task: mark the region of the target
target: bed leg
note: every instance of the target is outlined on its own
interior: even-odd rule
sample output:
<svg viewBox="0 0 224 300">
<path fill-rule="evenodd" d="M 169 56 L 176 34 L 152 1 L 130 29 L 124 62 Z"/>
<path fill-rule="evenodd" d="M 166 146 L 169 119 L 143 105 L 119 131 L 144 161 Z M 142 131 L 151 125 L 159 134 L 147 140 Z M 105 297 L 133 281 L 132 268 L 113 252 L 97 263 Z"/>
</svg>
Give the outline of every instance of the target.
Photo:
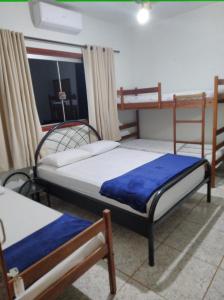
<svg viewBox="0 0 224 300">
<path fill-rule="evenodd" d="M 148 239 L 148 254 L 149 264 L 150 266 L 154 266 L 155 265 L 154 258 L 154 231 L 153 224 L 151 223 L 149 224 Z"/>
<path fill-rule="evenodd" d="M 115 270 L 114 255 L 113 250 L 112 235 L 111 216 L 110 211 L 106 209 L 106 210 L 103 211 L 103 217 L 105 222 L 106 228 L 106 240 L 108 248 L 108 253 L 107 258 L 109 277 L 110 289 L 110 293 L 112 294 L 116 294 L 116 277 Z"/>
<path fill-rule="evenodd" d="M 209 180 L 207 184 L 207 203 L 210 203 L 211 201 L 211 180 Z"/>
<path fill-rule="evenodd" d="M 10 296 L 10 291 L 8 283 L 7 274 L 6 270 L 5 263 L 1 246 L 1 242 L 0 245 L 0 300 L 8 300 L 12 299 L 11 294 Z"/>
</svg>

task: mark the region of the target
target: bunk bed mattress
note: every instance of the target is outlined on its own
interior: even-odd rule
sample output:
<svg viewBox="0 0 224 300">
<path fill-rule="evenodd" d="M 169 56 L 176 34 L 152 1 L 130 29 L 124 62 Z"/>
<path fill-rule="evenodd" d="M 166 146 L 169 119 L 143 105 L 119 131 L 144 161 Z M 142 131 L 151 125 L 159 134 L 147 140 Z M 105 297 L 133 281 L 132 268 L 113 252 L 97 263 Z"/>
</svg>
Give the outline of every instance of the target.
<svg viewBox="0 0 224 300">
<path fill-rule="evenodd" d="M 154 102 L 158 102 L 158 94 L 156 93 L 145 93 L 147 94 L 132 95 L 124 96 L 124 103 L 141 103 Z M 198 94 L 203 92 L 202 90 L 195 90 L 193 91 L 175 92 L 162 94 L 162 101 L 173 101 L 173 95 L 175 94 L 178 96 L 185 95 L 189 95 Z M 206 90 L 205 92 L 207 97 L 209 98 L 213 97 L 214 92 L 211 90 Z M 117 103 L 121 103 L 121 97 L 117 98 Z"/>
<path fill-rule="evenodd" d="M 126 173 L 131 170 L 138 167 L 163 155 L 164 154 L 150 152 L 126 149 L 120 147 L 110 151 L 60 168 L 56 168 L 42 164 L 38 168 L 38 173 L 39 177 L 53 183 L 68 189 L 75 191 L 103 202 L 120 208 L 141 216 L 147 217 L 153 195 L 148 202 L 147 207 L 147 213 L 141 213 L 124 204 L 99 194 L 102 183 L 106 181 Z M 155 220 L 157 220 L 167 212 L 174 204 L 195 187 L 203 180 L 205 172 L 204 166 L 201 166 L 177 184 L 163 195 L 160 200 L 155 213 Z"/>
<path fill-rule="evenodd" d="M 0 218 L 3 222 L 6 233 L 6 241 L 3 245 L 3 250 L 19 241 L 29 235 L 59 218 L 62 214 L 52 209 L 31 200 L 10 190 L 6 189 L 4 193 L 0 195 Z M 20 299 L 33 299 L 64 274 L 83 260 L 105 242 L 103 234 L 98 234 L 93 238 L 65 259 L 50 271 L 33 284 Z M 0 232 L 0 234 L 0 240 L 2 237 Z"/>
<path fill-rule="evenodd" d="M 167 141 L 148 139 L 136 139 L 127 141 L 121 143 L 121 147 L 138 150 L 151 152 L 162 153 L 166 154 L 167 153 L 173 153 L 173 142 L 171 141 Z M 201 157 L 201 146 L 199 145 L 189 144 L 185 144 L 177 143 L 177 153 L 181 155 L 187 155 L 192 156 Z M 210 144 L 205 144 L 205 159 L 207 159 L 211 164 L 212 158 L 212 145 Z M 224 153 L 224 147 L 222 148 L 216 152 L 216 157 L 217 159 L 221 157 Z"/>
</svg>

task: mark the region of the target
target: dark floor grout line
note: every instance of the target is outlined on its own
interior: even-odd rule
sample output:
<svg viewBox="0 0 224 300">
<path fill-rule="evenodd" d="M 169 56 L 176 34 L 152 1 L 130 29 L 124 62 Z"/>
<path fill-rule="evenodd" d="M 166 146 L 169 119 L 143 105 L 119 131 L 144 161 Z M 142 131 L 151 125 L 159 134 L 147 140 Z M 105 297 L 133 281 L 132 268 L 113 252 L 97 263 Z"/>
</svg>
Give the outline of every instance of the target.
<svg viewBox="0 0 224 300">
<path fill-rule="evenodd" d="M 217 267 L 217 268 L 210 282 L 210 284 L 209 284 L 203 297 L 202 300 L 204 300 L 213 282 L 216 276 L 217 272 L 221 269 L 221 265 L 224 259 L 224 256 L 221 260 L 221 261 Z"/>
</svg>

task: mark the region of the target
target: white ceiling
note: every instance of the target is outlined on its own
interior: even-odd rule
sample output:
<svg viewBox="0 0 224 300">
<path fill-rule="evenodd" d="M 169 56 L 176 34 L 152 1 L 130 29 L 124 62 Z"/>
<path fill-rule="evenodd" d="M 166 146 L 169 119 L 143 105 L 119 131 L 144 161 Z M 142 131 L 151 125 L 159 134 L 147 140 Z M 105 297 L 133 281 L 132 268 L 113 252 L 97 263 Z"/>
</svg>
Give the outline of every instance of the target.
<svg viewBox="0 0 224 300">
<path fill-rule="evenodd" d="M 118 24 L 129 25 L 136 25 L 136 12 L 138 8 L 139 4 L 132 2 L 77 2 L 73 3 L 69 2 L 70 3 L 63 3 L 63 6 L 68 7 L 81 12 L 87 15 L 110 22 Z M 164 19 L 171 18 L 177 15 L 185 13 L 203 6 L 209 5 L 213 2 L 178 2 L 159 2 L 152 4 L 152 10 L 151 14 L 154 21 L 160 21 Z"/>
</svg>

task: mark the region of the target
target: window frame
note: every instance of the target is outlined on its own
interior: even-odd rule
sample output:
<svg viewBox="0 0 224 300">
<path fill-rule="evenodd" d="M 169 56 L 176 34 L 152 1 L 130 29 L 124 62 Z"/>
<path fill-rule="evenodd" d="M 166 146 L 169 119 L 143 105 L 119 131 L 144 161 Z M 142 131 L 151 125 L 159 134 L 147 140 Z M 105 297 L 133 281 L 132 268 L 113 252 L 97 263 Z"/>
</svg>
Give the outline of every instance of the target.
<svg viewBox="0 0 224 300">
<path fill-rule="evenodd" d="M 83 57 L 82 53 L 70 52 L 62 51 L 58 50 L 54 50 L 42 48 L 26 47 L 26 49 L 28 57 L 29 59 L 29 55 L 47 56 L 63 58 L 72 59 L 83 60 Z M 42 131 L 42 132 L 46 132 L 52 129 L 57 123 L 51 123 L 53 124 L 41 125 Z M 70 123 L 65 126 L 68 127 L 78 126 L 77 123 L 78 122 L 74 123 Z M 88 120 L 86 119 L 80 119 L 80 121 L 84 121 L 88 122 Z"/>
</svg>

